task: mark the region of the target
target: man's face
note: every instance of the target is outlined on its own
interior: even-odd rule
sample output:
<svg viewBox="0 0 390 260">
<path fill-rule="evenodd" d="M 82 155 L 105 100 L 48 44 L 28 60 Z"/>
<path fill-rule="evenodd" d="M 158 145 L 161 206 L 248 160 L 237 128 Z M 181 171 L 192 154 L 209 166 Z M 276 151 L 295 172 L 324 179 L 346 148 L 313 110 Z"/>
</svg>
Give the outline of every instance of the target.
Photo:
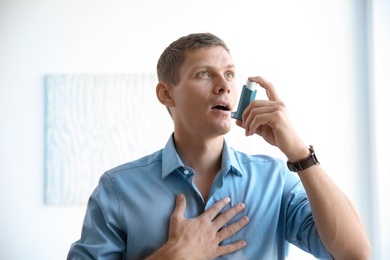
<svg viewBox="0 0 390 260">
<path fill-rule="evenodd" d="M 235 106 L 237 95 L 237 89 L 235 83 L 235 68 L 230 54 L 222 47 L 212 47 L 204 48 L 188 53 L 184 62 L 179 72 L 180 78 L 180 82 L 171 89 L 171 95 L 173 99 L 174 105 L 171 109 L 175 125 L 175 131 L 185 131 L 193 136 L 198 135 L 201 137 L 211 137 L 225 134 L 231 129 L 231 113 Z"/>
</svg>

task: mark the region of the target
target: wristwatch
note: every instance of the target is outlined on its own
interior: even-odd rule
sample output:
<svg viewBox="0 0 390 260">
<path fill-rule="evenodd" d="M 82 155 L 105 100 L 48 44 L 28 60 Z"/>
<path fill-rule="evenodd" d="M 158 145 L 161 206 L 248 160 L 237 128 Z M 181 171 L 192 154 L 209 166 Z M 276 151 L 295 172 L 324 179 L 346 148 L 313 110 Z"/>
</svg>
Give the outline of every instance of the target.
<svg viewBox="0 0 390 260">
<path fill-rule="evenodd" d="M 314 165 L 316 165 L 320 164 L 315 154 L 314 149 L 312 145 L 309 146 L 310 155 L 302 160 L 298 161 L 294 163 L 287 161 L 287 166 L 290 171 L 296 172 L 301 171 L 310 167 Z"/>
</svg>

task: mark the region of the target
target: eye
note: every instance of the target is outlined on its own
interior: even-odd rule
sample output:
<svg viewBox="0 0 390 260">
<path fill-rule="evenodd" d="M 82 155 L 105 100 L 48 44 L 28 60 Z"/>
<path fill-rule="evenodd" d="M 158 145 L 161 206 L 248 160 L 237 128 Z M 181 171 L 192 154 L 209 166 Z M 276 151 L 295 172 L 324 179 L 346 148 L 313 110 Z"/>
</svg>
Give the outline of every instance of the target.
<svg viewBox="0 0 390 260">
<path fill-rule="evenodd" d="M 206 71 L 201 71 L 196 74 L 198 77 L 210 77 L 210 74 Z"/>
<path fill-rule="evenodd" d="M 233 72 L 227 72 L 225 75 L 226 78 L 230 79 L 234 79 L 235 75 Z"/>
</svg>

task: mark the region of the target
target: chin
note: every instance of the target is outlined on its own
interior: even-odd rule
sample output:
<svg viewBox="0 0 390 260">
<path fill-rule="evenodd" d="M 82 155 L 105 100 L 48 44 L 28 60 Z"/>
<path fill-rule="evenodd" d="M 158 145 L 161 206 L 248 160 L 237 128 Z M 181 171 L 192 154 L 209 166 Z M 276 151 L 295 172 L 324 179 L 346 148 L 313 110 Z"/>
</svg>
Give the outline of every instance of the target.
<svg viewBox="0 0 390 260">
<path fill-rule="evenodd" d="M 220 135 L 224 135 L 228 133 L 229 133 L 229 132 L 231 129 L 231 123 L 229 123 L 229 124 L 221 126 L 219 130 L 220 134 Z"/>
<path fill-rule="evenodd" d="M 219 120 L 216 120 L 212 122 L 209 122 L 209 133 L 213 133 L 216 135 L 224 135 L 228 133 L 231 129 L 232 125 L 232 120 L 229 116 L 229 118 L 223 117 L 225 118 L 219 118 Z"/>
</svg>

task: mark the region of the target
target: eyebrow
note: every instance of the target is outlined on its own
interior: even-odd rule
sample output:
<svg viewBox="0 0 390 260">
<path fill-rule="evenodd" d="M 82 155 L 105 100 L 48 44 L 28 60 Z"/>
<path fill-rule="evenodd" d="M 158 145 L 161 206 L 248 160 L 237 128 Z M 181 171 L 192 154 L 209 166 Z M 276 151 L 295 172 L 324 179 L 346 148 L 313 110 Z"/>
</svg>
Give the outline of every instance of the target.
<svg viewBox="0 0 390 260">
<path fill-rule="evenodd" d="M 208 70 L 212 69 L 216 68 L 215 67 L 207 65 L 198 65 L 194 67 L 193 66 L 193 70 L 204 69 L 208 69 Z M 236 68 L 235 65 L 231 64 L 230 64 L 224 68 L 229 69 L 235 68 L 234 69 Z"/>
</svg>

